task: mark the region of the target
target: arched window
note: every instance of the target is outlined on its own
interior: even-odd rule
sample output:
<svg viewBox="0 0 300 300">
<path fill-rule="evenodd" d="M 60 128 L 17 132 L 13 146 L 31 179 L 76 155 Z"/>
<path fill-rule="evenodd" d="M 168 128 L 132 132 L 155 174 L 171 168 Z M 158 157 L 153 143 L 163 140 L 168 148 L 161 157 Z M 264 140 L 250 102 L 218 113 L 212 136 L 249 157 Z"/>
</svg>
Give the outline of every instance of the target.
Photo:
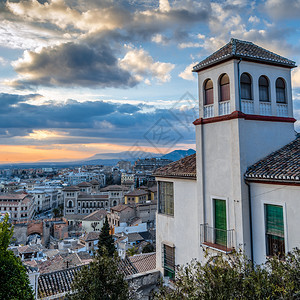
<svg viewBox="0 0 300 300">
<path fill-rule="evenodd" d="M 244 99 L 248 100 L 252 100 L 251 85 L 251 79 L 249 75 L 247 73 L 243 73 L 241 76 L 240 80 L 241 94 L 241 98 Z"/>
<path fill-rule="evenodd" d="M 230 87 L 229 76 L 227 74 L 223 74 L 220 79 L 220 101 L 226 101 L 230 100 Z"/>
<path fill-rule="evenodd" d="M 259 81 L 259 100 L 262 101 L 270 101 L 269 94 L 269 82 L 267 77 L 265 76 L 260 76 Z"/>
<path fill-rule="evenodd" d="M 70 199 L 68 202 L 68 208 L 72 208 L 73 207 L 73 203 Z"/>
<path fill-rule="evenodd" d="M 286 103 L 286 98 L 285 87 L 285 83 L 283 79 L 281 78 L 277 78 L 276 83 L 276 102 L 279 103 Z"/>
<path fill-rule="evenodd" d="M 205 97 L 204 101 L 204 105 L 208 105 L 213 104 L 214 100 L 213 99 L 213 83 L 211 79 L 209 79 L 205 82 L 204 89 L 205 93 L 204 97 Z"/>
</svg>

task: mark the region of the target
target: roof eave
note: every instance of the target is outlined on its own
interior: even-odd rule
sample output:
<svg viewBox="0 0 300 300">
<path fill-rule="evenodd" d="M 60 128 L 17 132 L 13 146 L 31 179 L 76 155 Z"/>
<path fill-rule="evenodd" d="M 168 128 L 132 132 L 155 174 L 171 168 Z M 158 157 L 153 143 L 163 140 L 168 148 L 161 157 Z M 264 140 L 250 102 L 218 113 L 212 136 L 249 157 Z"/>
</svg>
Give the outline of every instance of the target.
<svg viewBox="0 0 300 300">
<path fill-rule="evenodd" d="M 261 59 L 254 57 L 246 57 L 242 55 L 231 54 L 220 59 L 207 64 L 203 66 L 197 68 L 197 64 L 193 69 L 192 72 L 199 72 L 208 68 L 219 64 L 224 62 L 228 60 L 235 59 L 241 59 L 247 61 L 253 61 L 258 62 L 264 64 L 274 65 L 291 69 L 297 67 L 296 63 L 295 62 L 292 64 L 287 64 L 274 61 L 269 61 L 265 59 Z"/>
<path fill-rule="evenodd" d="M 300 180 L 286 179 L 281 179 L 267 178 L 251 177 L 245 176 L 245 181 L 250 182 L 262 183 L 271 184 L 275 184 L 292 185 L 300 185 Z"/>
<path fill-rule="evenodd" d="M 158 175 L 154 175 L 155 177 L 162 178 L 183 179 L 196 180 L 197 178 L 195 174 L 195 176 L 191 176 L 175 175 L 162 175 L 156 174 Z"/>
</svg>

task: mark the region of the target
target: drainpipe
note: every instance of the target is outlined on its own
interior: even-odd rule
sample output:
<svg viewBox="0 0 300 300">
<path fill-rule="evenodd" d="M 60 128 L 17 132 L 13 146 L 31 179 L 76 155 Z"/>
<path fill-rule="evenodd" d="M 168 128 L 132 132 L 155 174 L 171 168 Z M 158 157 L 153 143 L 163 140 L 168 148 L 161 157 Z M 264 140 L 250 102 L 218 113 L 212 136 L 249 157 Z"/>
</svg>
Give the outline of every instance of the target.
<svg viewBox="0 0 300 300">
<path fill-rule="evenodd" d="M 245 180 L 245 182 L 248 188 L 248 193 L 249 209 L 249 214 L 250 230 L 250 235 L 251 251 L 251 259 L 252 263 L 254 263 L 253 256 L 253 241 L 252 224 L 252 214 L 251 197 L 251 188 L 249 183 Z"/>
<path fill-rule="evenodd" d="M 242 58 L 239 58 L 239 60 L 237 64 L 238 68 L 238 86 L 239 94 L 238 92 L 239 98 L 239 111 L 242 112 L 241 101 L 241 93 L 240 78 L 240 66 L 239 66 L 242 60 Z"/>
</svg>

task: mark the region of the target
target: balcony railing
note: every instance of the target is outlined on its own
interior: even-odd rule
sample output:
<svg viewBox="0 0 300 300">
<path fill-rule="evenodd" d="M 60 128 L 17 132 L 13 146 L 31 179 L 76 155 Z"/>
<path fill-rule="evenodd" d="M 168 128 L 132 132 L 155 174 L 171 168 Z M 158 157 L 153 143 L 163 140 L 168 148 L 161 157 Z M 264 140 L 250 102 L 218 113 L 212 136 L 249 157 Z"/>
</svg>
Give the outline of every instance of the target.
<svg viewBox="0 0 300 300">
<path fill-rule="evenodd" d="M 223 230 L 208 226 L 208 224 L 201 224 L 200 227 L 200 239 L 201 245 L 223 252 L 227 253 L 231 253 L 234 249 L 234 231 L 233 229 L 229 230 Z"/>
<path fill-rule="evenodd" d="M 204 115 L 203 113 L 204 118 L 209 118 L 214 116 L 214 105 L 212 104 L 208 105 L 205 105 L 204 108 Z"/>
<path fill-rule="evenodd" d="M 288 108 L 287 104 L 285 104 L 277 103 L 277 116 L 283 117 L 287 117 L 288 115 Z"/>
<path fill-rule="evenodd" d="M 219 115 L 225 115 L 230 114 L 230 101 L 221 101 L 223 102 L 219 102 Z"/>
<path fill-rule="evenodd" d="M 246 114 L 254 114 L 254 101 L 252 100 L 241 100 L 242 112 Z"/>
<path fill-rule="evenodd" d="M 261 102 L 259 103 L 260 115 L 270 115 L 268 116 L 272 115 L 271 110 L 271 103 L 269 102 Z"/>
</svg>

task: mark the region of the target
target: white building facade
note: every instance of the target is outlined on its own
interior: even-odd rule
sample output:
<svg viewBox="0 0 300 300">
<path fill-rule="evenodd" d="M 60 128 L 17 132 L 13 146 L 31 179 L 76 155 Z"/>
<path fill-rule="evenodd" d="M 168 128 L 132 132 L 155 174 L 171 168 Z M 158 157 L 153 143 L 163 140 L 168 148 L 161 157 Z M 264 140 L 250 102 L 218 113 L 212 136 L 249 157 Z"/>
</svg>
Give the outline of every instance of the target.
<svg viewBox="0 0 300 300">
<path fill-rule="evenodd" d="M 169 168 L 161 168 L 155 173 L 158 182 L 157 247 L 157 266 L 165 275 L 174 276 L 173 265 L 188 263 L 193 258 L 205 261 L 203 249 L 213 253 L 221 252 L 229 255 L 234 249 L 242 251 L 257 263 L 263 263 L 267 256 L 289 251 L 296 246 L 300 246 L 299 235 L 296 234 L 296 215 L 300 213 L 300 208 L 296 206 L 296 200 L 300 195 L 300 163 L 294 162 L 294 167 L 290 170 L 288 166 L 280 172 L 292 174 L 293 179 L 289 178 L 284 182 L 286 188 L 278 189 L 278 181 L 253 182 L 251 176 L 245 177 L 250 167 L 270 154 L 295 140 L 291 85 L 291 69 L 296 66 L 294 62 L 268 51 L 249 42 L 232 39 L 229 43 L 195 66 L 193 71 L 198 73 L 200 118 L 194 122 L 196 129 L 196 161 L 187 158 L 169 165 Z M 174 211 L 170 214 L 160 207 L 167 201 L 172 203 Z M 294 160 L 299 160 L 300 155 L 298 142 L 294 142 Z M 269 176 L 273 176 L 279 170 L 275 169 Z M 272 221 L 278 225 L 271 226 Z"/>
</svg>

